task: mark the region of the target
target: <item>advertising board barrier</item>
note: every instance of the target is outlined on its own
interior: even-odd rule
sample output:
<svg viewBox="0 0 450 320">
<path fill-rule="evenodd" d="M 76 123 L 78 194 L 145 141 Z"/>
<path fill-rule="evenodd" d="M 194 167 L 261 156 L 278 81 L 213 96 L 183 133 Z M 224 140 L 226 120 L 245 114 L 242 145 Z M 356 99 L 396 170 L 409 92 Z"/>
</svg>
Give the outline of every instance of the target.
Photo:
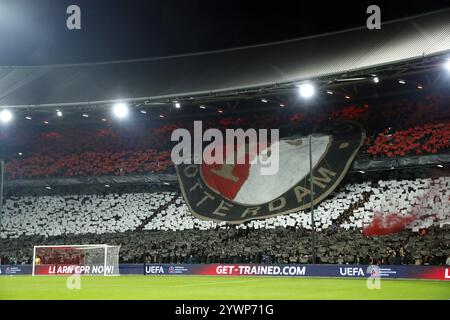
<svg viewBox="0 0 450 320">
<path fill-rule="evenodd" d="M 151 264 L 145 266 L 145 275 L 203 275 L 226 276 L 278 276 L 301 277 L 320 277 L 343 278 L 366 278 L 370 276 L 372 271 L 371 266 L 367 265 L 306 265 L 288 264 L 284 265 L 252 264 Z M 441 280 L 450 280 L 450 267 L 438 266 L 416 266 L 394 265 L 382 265 L 378 267 L 380 278 L 401 279 L 418 279 Z"/>
<path fill-rule="evenodd" d="M 342 265 L 274 264 L 145 264 L 120 264 L 119 268 L 121 275 L 194 275 L 231 276 L 259 276 L 304 277 L 345 278 L 366 278 L 373 275 L 374 266 L 368 265 Z M 377 274 L 381 279 L 413 279 L 436 280 L 450 281 L 450 266 L 424 266 L 402 265 L 380 265 L 376 266 Z M 32 265 L 0 265 L 0 276 L 15 275 L 31 275 L 32 271 Z"/>
</svg>

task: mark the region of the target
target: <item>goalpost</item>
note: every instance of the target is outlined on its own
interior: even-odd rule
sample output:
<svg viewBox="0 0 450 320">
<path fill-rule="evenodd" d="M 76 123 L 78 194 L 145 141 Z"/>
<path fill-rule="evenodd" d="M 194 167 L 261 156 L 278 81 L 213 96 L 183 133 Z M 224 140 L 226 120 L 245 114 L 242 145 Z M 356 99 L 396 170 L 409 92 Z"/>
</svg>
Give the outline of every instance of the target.
<svg viewBox="0 0 450 320">
<path fill-rule="evenodd" d="M 87 275 L 102 275 L 106 276 L 119 275 L 119 256 L 120 246 L 115 246 L 103 244 L 97 245 L 56 245 L 34 246 L 33 255 L 32 275 L 70 275 L 74 274 Z"/>
</svg>

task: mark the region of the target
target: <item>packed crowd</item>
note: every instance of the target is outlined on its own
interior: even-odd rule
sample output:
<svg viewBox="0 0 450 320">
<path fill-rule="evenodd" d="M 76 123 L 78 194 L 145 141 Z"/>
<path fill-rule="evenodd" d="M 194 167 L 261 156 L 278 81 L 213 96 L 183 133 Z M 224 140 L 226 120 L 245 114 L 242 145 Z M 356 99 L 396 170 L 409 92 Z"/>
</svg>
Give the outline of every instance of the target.
<svg viewBox="0 0 450 320">
<path fill-rule="evenodd" d="M 91 151 L 64 155 L 36 154 L 32 156 L 21 159 L 13 159 L 7 163 L 7 177 L 12 180 L 19 178 L 63 177 L 84 176 L 92 176 L 113 175 L 118 176 L 128 174 L 155 173 L 165 171 L 171 164 L 169 151 L 163 151 L 159 152 L 154 149 L 146 149 L 148 150 L 105 152 L 93 152 Z"/>
<path fill-rule="evenodd" d="M 140 193 L 49 196 L 35 197 L 30 196 L 10 197 L 5 203 L 0 231 L 0 253 L 10 261 L 28 262 L 33 245 L 56 244 L 89 244 L 104 243 L 122 245 L 121 258 L 123 262 L 262 262 L 271 262 L 306 263 L 310 260 L 309 241 L 311 222 L 309 212 L 300 212 L 234 225 L 197 219 L 190 213 L 186 204 L 177 192 Z M 361 263 L 374 260 L 379 263 L 441 263 L 443 258 L 450 253 L 450 176 L 441 176 L 434 178 L 421 178 L 377 180 L 345 184 L 318 205 L 315 211 L 315 222 L 318 233 L 318 252 L 321 263 Z"/>
<path fill-rule="evenodd" d="M 6 159 L 6 175 L 9 179 L 91 176 L 137 174 L 157 172 L 165 172 L 173 170 L 170 158 L 170 136 L 173 130 L 180 127 L 191 129 L 193 122 L 179 120 L 155 127 L 153 123 L 140 123 L 130 128 L 116 127 L 109 125 L 101 128 L 83 127 L 67 127 L 55 129 L 48 128 L 42 131 L 42 128 L 9 132 L 0 132 L 0 152 Z M 204 129 L 212 127 L 221 129 L 232 128 L 281 128 L 283 133 L 300 133 L 306 127 L 320 127 L 323 122 L 332 119 L 344 119 L 358 121 L 365 127 L 368 138 L 360 154 L 375 157 L 391 157 L 443 153 L 448 152 L 450 145 L 450 97 L 441 94 L 403 99 L 380 101 L 375 105 L 351 105 L 338 108 L 325 107 L 316 114 L 306 116 L 300 112 L 283 109 L 261 114 L 234 115 L 202 119 Z"/>
<path fill-rule="evenodd" d="M 31 264 L 32 246 L 38 243 L 42 245 L 106 243 L 113 245 L 120 245 L 120 262 L 127 263 L 311 263 L 311 234 L 309 230 L 292 227 L 277 227 L 269 229 L 249 228 L 245 229 L 227 228 L 219 228 L 201 231 L 195 229 L 179 231 L 129 231 L 121 233 L 113 233 L 81 235 L 68 235 L 48 237 L 36 236 L 24 236 L 16 239 L 0 240 L 0 255 L 4 264 Z M 446 225 L 442 228 L 436 226 L 428 229 L 426 235 L 408 230 L 386 236 L 366 237 L 357 229 L 330 229 L 316 233 L 317 253 L 317 262 L 333 264 L 413 264 L 419 265 L 436 264 L 445 264 L 446 257 L 450 255 L 450 226 Z"/>
<path fill-rule="evenodd" d="M 402 130 L 391 132 L 390 128 L 379 134 L 376 137 L 373 141 L 369 138 L 367 139 L 366 144 L 368 153 L 375 156 L 384 156 L 391 157 L 411 155 L 433 154 L 437 154 L 449 149 L 450 147 L 450 122 L 445 123 L 431 124 L 421 126 L 417 126 Z"/>
</svg>

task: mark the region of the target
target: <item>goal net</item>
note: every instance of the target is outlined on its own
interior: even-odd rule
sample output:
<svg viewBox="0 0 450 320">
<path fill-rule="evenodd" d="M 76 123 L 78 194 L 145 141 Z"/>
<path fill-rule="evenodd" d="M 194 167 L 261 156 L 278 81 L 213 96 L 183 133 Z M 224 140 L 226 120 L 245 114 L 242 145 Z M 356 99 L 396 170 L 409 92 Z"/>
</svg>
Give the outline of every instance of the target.
<svg viewBox="0 0 450 320">
<path fill-rule="evenodd" d="M 113 246 L 103 244 L 99 245 L 68 245 L 38 246 L 34 246 L 32 275 L 70 275 L 74 274 L 87 275 L 119 275 L 119 254 L 120 246 Z"/>
</svg>

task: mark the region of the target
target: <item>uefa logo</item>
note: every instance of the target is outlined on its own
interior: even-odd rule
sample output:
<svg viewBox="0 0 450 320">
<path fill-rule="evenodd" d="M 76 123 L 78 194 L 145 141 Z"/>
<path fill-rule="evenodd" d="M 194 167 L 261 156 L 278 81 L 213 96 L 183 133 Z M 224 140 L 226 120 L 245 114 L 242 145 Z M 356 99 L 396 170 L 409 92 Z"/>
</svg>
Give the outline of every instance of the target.
<svg viewBox="0 0 450 320">
<path fill-rule="evenodd" d="M 366 284 L 368 289 L 370 290 L 377 289 L 381 289 L 381 276 L 380 269 L 378 266 L 374 265 L 370 265 L 367 269 L 366 273 L 370 275 L 367 279 Z"/>
</svg>

